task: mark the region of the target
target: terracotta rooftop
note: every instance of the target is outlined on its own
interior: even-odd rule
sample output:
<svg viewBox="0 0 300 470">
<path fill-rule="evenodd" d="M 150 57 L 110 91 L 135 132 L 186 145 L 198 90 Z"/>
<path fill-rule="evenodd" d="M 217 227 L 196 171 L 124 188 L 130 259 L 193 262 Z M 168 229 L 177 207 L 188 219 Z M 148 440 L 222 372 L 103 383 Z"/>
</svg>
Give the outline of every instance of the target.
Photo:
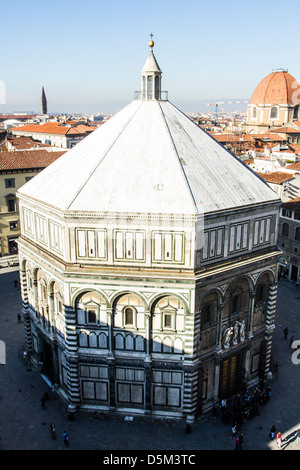
<svg viewBox="0 0 300 470">
<path fill-rule="evenodd" d="M 48 122 L 50 123 L 38 124 L 30 124 L 22 126 L 11 128 L 10 131 L 15 132 L 34 132 L 48 134 L 59 134 L 64 135 L 69 134 L 67 135 L 80 134 L 86 134 L 98 128 L 94 126 L 79 125 L 77 126 L 71 126 L 63 125 L 59 123 L 55 122 Z"/>
<path fill-rule="evenodd" d="M 268 132 L 261 134 L 251 134 L 255 139 L 260 140 L 264 140 L 281 141 L 285 141 L 286 139 L 286 138 L 275 133 L 277 130 L 276 128 L 276 131 L 269 131 L 274 133 L 272 133 L 272 134 Z"/>
<path fill-rule="evenodd" d="M 50 145 L 41 143 L 36 141 L 29 136 L 17 136 L 19 137 L 13 136 L 9 136 L 11 137 L 7 137 L 7 141 L 16 149 L 30 149 L 34 147 L 34 146 L 43 147 L 50 147 Z"/>
<path fill-rule="evenodd" d="M 298 154 L 300 151 L 300 144 L 296 144 L 292 143 L 293 144 L 289 144 L 289 146 L 294 152 L 294 153 Z"/>
<path fill-rule="evenodd" d="M 261 173 L 257 172 L 257 174 L 267 182 L 277 184 L 281 184 L 287 181 L 294 179 L 294 175 L 293 174 L 277 171 L 279 172 Z"/>
<path fill-rule="evenodd" d="M 300 212 L 300 197 L 293 199 L 282 204 L 282 207 L 286 209 L 292 210 L 296 212 Z"/>
<path fill-rule="evenodd" d="M 300 162 L 295 162 L 297 163 L 293 163 L 286 166 L 288 167 L 285 168 L 292 170 L 300 170 Z"/>
<path fill-rule="evenodd" d="M 274 71 L 264 78 L 258 85 L 254 91 L 250 101 L 251 104 L 289 104 L 293 105 L 297 104 L 294 99 L 295 96 L 298 96 L 300 89 L 300 85 L 296 80 L 291 74 L 284 70 Z"/>
<path fill-rule="evenodd" d="M 210 133 L 210 135 L 219 142 L 234 142 L 232 141 L 239 142 L 244 142 L 249 141 L 251 142 L 255 140 L 251 134 L 242 134 L 238 135 L 232 134 L 224 134 L 226 133 L 220 134 L 216 134 Z"/>
<path fill-rule="evenodd" d="M 278 128 L 271 130 L 270 131 L 270 132 L 275 133 L 300 133 L 300 129 L 298 129 L 291 127 L 280 127 L 282 128 Z"/>
<path fill-rule="evenodd" d="M 24 151 L 4 152 L 0 152 L 0 170 L 14 170 L 19 169 L 44 168 L 48 166 L 56 160 L 67 151 L 48 152 L 47 150 L 36 150 L 28 151 Z"/>
</svg>

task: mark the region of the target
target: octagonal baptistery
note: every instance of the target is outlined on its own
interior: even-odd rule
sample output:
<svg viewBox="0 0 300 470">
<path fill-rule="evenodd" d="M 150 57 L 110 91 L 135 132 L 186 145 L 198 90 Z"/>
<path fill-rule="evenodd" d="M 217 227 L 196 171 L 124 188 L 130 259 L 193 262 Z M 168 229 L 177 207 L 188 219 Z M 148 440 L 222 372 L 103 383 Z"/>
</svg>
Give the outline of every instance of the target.
<svg viewBox="0 0 300 470">
<path fill-rule="evenodd" d="M 270 366 L 270 354 L 276 293 L 278 251 L 276 247 L 279 199 L 264 181 L 169 102 L 161 88 L 161 72 L 151 48 L 150 54 L 142 71 L 142 89 L 133 101 L 103 125 L 18 190 L 22 231 L 19 241 L 21 283 L 27 354 L 65 399 L 70 411 L 81 410 L 163 416 L 193 420 L 211 407 L 213 403 L 265 378 Z"/>
</svg>

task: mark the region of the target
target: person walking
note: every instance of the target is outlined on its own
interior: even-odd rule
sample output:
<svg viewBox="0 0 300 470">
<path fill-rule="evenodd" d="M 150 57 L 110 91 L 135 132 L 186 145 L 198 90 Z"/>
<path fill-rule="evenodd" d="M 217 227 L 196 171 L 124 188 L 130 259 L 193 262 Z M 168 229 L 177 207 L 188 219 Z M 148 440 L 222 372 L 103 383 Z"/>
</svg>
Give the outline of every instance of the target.
<svg viewBox="0 0 300 470">
<path fill-rule="evenodd" d="M 54 441 L 56 439 L 55 430 L 55 426 L 53 422 L 51 422 L 50 425 L 50 429 L 51 435 Z"/>
<path fill-rule="evenodd" d="M 66 447 L 69 446 L 69 437 L 67 432 L 65 430 L 62 436 L 64 443 Z"/>
<path fill-rule="evenodd" d="M 276 429 L 275 425 L 273 425 L 270 430 L 269 437 L 270 435 L 271 439 L 274 439 L 276 431 Z"/>
<path fill-rule="evenodd" d="M 236 436 L 235 441 L 235 450 L 240 450 L 239 436 Z"/>
<path fill-rule="evenodd" d="M 237 434 L 237 423 L 234 423 L 233 427 L 232 425 L 232 434 L 231 438 L 234 439 L 236 438 Z"/>
<path fill-rule="evenodd" d="M 239 438 L 239 450 L 242 450 L 244 443 L 244 438 L 243 433 L 240 433 Z"/>
<path fill-rule="evenodd" d="M 286 328 L 288 327 L 284 328 L 283 332 L 284 334 L 284 339 L 286 339 L 288 335 L 288 328 Z"/>
<path fill-rule="evenodd" d="M 282 448 L 282 437 L 280 432 L 278 432 L 276 436 L 276 439 L 279 450 L 283 449 Z"/>
</svg>

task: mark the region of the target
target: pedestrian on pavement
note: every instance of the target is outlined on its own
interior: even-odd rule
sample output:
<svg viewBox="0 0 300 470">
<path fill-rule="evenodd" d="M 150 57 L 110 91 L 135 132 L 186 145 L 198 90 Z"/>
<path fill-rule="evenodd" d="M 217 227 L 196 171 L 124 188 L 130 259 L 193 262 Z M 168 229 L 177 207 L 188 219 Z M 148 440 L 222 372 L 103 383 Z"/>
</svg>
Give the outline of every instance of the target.
<svg viewBox="0 0 300 470">
<path fill-rule="evenodd" d="M 271 439 L 274 439 L 276 431 L 276 428 L 274 424 L 271 428 L 269 435 L 270 435 Z"/>
<path fill-rule="evenodd" d="M 276 436 L 276 439 L 279 450 L 283 449 L 282 448 L 282 437 L 280 432 L 278 432 Z"/>
<path fill-rule="evenodd" d="M 56 439 L 55 430 L 55 426 L 53 422 L 51 422 L 50 425 L 50 429 L 51 435 L 54 440 Z"/>
<path fill-rule="evenodd" d="M 235 441 L 235 450 L 240 450 L 239 436 L 236 436 Z"/>
<path fill-rule="evenodd" d="M 284 328 L 283 333 L 284 331 L 284 339 L 286 339 L 288 335 L 288 328 L 286 328 L 288 327 Z"/>
<path fill-rule="evenodd" d="M 233 427 L 232 425 L 232 434 L 231 438 L 234 439 L 236 438 L 237 434 L 237 423 L 234 423 Z"/>
<path fill-rule="evenodd" d="M 279 366 L 279 365 L 278 361 L 275 361 L 274 363 L 275 373 L 278 374 Z"/>
<path fill-rule="evenodd" d="M 65 430 L 64 433 L 62 436 L 64 443 L 66 447 L 69 445 L 69 437 L 67 432 Z"/>
<path fill-rule="evenodd" d="M 19 312 L 17 316 L 18 322 L 18 323 L 22 323 L 22 318 L 20 313 Z"/>
</svg>

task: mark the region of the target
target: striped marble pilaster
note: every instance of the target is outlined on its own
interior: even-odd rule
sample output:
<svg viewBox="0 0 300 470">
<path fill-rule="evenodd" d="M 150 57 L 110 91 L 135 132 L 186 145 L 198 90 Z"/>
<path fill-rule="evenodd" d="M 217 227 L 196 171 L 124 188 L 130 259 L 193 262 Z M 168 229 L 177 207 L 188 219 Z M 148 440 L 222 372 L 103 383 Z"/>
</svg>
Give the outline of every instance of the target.
<svg viewBox="0 0 300 470">
<path fill-rule="evenodd" d="M 270 371 L 271 359 L 271 355 L 272 341 L 274 325 L 276 308 L 277 292 L 277 283 L 275 283 L 269 286 L 269 293 L 267 305 L 266 322 L 266 326 L 265 339 L 266 343 L 265 350 L 265 376 Z"/>
<path fill-rule="evenodd" d="M 31 325 L 29 307 L 27 286 L 26 271 L 20 269 L 20 283 L 22 303 L 22 313 L 24 321 L 25 343 L 25 349 L 28 355 L 31 356 L 33 352 L 33 346 L 31 330 Z"/>
<path fill-rule="evenodd" d="M 71 307 L 65 306 L 65 328 L 66 332 L 65 339 L 65 345 L 66 347 L 65 351 L 67 363 L 67 371 L 68 389 L 68 393 L 71 404 L 75 405 L 80 403 L 80 387 L 79 374 L 78 341 L 76 327 L 76 311 Z"/>
<path fill-rule="evenodd" d="M 185 367 L 184 374 L 184 381 L 183 404 L 183 411 L 186 416 L 188 421 L 193 421 L 197 413 L 198 401 L 198 369 L 191 368 Z"/>
<path fill-rule="evenodd" d="M 194 363 L 197 345 L 197 343 L 199 348 L 199 341 L 197 341 L 198 336 L 194 332 L 200 332 L 200 316 L 193 313 L 186 314 L 185 325 L 185 339 L 184 354 L 185 352 L 184 361 L 184 379 L 183 402 L 182 406 L 184 414 L 187 416 L 187 420 L 194 421 L 197 410 L 198 384 L 198 373 L 195 369 Z"/>
<path fill-rule="evenodd" d="M 200 325 L 200 317 L 198 314 L 197 316 L 193 314 L 188 314 L 186 315 L 185 324 L 185 339 L 184 346 L 185 360 L 190 360 L 193 358 L 195 351 L 194 352 L 195 344 L 195 331 L 199 331 Z M 198 326 L 198 330 L 195 329 L 195 322 L 197 322 Z"/>
</svg>

